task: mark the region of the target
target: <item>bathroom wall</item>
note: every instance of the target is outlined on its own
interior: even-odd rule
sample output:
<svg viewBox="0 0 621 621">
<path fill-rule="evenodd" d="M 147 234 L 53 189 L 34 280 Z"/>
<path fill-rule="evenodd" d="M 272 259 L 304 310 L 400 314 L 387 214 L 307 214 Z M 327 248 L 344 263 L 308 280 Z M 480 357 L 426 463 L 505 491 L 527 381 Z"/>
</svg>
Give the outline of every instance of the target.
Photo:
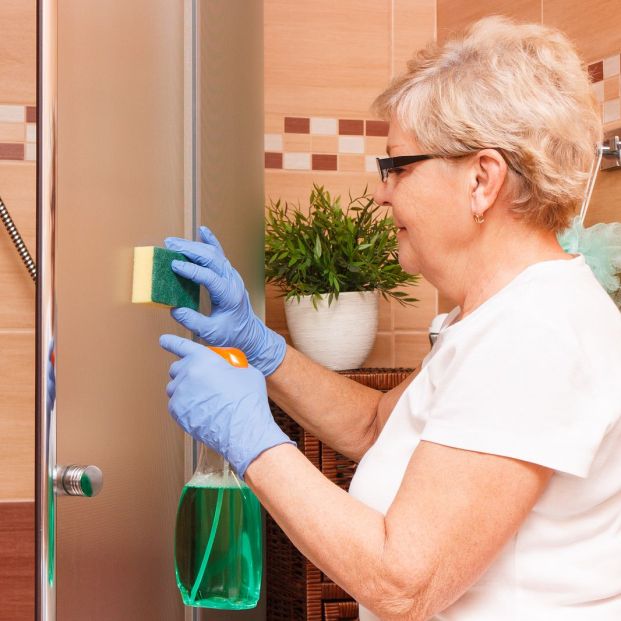
<svg viewBox="0 0 621 621">
<path fill-rule="evenodd" d="M 436 36 L 440 40 L 483 16 L 500 13 L 522 21 L 545 23 L 560 28 L 574 40 L 584 61 L 590 65 L 594 92 L 599 101 L 606 130 L 620 127 L 619 70 L 621 4 L 616 0 L 581 0 L 568 3 L 564 0 L 426 0 L 343 1 L 336 4 L 327 0 L 302 0 L 294 4 L 279 0 L 265 0 L 265 173 L 267 198 L 280 198 L 305 204 L 313 181 L 323 184 L 334 193 L 347 196 L 348 190 L 359 191 L 367 184 L 372 189 L 377 179 L 372 158 L 385 150 L 381 124 L 370 123 L 369 105 L 393 75 L 401 71 L 412 52 Z M 428 350 L 427 328 L 435 313 L 449 311 L 455 303 L 440 296 L 430 284 L 423 281 L 409 292 L 421 300 L 414 309 L 382 301 L 379 332 L 375 347 L 364 366 L 416 366 Z M 601 221 L 618 221 L 621 217 L 621 171 L 599 174 L 586 225 Z M 273 288 L 267 287 L 266 314 L 268 324 L 288 337 L 282 302 Z"/>
</svg>

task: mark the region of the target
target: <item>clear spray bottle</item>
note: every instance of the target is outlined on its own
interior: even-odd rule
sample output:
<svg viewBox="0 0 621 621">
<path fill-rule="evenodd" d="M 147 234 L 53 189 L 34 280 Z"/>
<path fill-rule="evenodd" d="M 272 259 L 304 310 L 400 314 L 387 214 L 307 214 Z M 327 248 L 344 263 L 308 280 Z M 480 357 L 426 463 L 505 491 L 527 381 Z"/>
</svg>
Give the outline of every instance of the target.
<svg viewBox="0 0 621 621">
<path fill-rule="evenodd" d="M 196 470 L 182 490 L 177 515 L 175 534 L 175 568 L 177 584 L 185 606 L 238 610 L 256 607 L 259 599 L 262 575 L 262 528 L 260 503 L 252 491 L 235 473 L 223 457 L 201 444 Z M 247 367 L 248 363 L 243 353 L 237 349 L 210 347 L 213 351 L 224 357 L 232 366 Z"/>
</svg>

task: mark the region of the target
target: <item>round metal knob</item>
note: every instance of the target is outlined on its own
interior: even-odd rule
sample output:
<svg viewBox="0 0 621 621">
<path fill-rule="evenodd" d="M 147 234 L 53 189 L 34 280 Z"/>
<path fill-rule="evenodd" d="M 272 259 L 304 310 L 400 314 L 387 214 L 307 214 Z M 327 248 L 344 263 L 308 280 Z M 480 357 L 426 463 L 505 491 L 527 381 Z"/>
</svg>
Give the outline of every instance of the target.
<svg viewBox="0 0 621 621">
<path fill-rule="evenodd" d="M 56 466 L 55 473 L 55 490 L 57 495 L 61 495 L 82 496 L 91 497 L 96 495 L 100 492 L 103 485 L 103 475 L 101 470 L 97 467 L 93 465 L 84 466 L 80 465 L 70 465 L 68 466 Z"/>
</svg>

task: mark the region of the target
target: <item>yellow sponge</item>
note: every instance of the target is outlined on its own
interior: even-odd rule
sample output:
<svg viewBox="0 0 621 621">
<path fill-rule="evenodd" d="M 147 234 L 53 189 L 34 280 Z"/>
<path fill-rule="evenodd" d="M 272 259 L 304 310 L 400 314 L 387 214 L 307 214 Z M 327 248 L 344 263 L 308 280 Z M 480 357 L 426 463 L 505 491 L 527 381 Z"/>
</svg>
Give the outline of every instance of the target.
<svg viewBox="0 0 621 621">
<path fill-rule="evenodd" d="M 153 246 L 134 248 L 133 288 L 132 297 L 132 303 L 142 303 L 157 304 L 172 307 L 188 307 L 198 311 L 199 303 L 199 285 L 179 276 L 172 271 L 171 266 L 173 260 L 187 261 L 186 257 L 180 253 Z"/>
</svg>

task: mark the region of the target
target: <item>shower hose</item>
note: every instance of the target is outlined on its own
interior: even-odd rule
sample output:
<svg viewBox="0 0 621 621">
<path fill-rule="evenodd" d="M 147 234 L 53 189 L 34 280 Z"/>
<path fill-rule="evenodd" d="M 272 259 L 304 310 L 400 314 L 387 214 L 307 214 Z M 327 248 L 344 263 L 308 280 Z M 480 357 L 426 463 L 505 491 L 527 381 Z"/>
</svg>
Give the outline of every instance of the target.
<svg viewBox="0 0 621 621">
<path fill-rule="evenodd" d="M 1 197 L 0 200 L 0 217 L 20 257 L 27 269 L 33 281 L 36 281 L 36 266 L 29 252 Z"/>
</svg>

